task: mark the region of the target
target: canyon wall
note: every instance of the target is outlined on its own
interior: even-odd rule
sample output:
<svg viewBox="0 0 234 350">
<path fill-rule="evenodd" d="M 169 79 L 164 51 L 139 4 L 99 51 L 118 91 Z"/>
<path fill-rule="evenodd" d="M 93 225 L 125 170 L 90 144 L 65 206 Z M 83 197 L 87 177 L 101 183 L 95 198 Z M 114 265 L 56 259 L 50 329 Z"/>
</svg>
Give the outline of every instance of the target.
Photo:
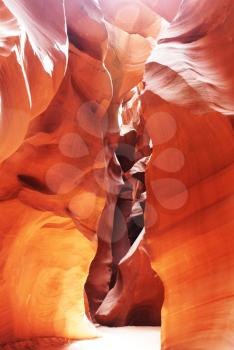
<svg viewBox="0 0 234 350">
<path fill-rule="evenodd" d="M 141 325 L 162 325 L 162 350 L 230 350 L 234 347 L 233 328 L 234 263 L 233 180 L 234 171 L 233 106 L 234 73 L 232 63 L 234 6 L 232 1 L 186 0 L 180 1 L 118 0 L 63 0 L 55 1 L 0 0 L 0 209 L 0 343 L 43 337 L 82 339 L 98 337 L 94 322 L 110 326 Z"/>
</svg>

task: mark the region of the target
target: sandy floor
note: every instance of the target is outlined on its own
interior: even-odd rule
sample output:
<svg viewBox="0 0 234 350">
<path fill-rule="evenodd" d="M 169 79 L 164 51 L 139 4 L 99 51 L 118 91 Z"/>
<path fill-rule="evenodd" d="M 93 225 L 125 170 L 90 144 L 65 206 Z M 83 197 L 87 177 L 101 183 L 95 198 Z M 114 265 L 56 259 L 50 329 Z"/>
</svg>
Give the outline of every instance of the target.
<svg viewBox="0 0 234 350">
<path fill-rule="evenodd" d="M 96 339 L 70 342 L 68 340 L 55 338 L 39 338 L 32 340 L 18 342 L 0 346 L 0 350 L 160 350 L 160 328 L 154 327 L 132 327 L 114 328 L 98 327 L 102 337 Z"/>
<path fill-rule="evenodd" d="M 152 327 L 132 327 L 114 328 L 110 328 L 100 327 L 99 329 L 103 336 L 104 337 L 92 340 L 76 342 L 68 346 L 68 350 L 160 350 L 160 328 Z"/>
</svg>

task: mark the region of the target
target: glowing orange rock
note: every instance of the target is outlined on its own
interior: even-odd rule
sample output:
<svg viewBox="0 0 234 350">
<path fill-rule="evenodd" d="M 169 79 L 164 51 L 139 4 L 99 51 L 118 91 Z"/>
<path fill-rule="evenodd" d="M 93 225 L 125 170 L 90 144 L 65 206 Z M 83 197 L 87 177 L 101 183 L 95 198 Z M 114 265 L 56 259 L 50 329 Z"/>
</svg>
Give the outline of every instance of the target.
<svg viewBox="0 0 234 350">
<path fill-rule="evenodd" d="M 165 288 L 165 301 L 162 313 L 162 349 L 185 350 L 231 350 L 233 346 L 232 332 L 234 323 L 231 311 L 233 302 L 233 185 L 234 159 L 233 120 L 223 115 L 233 115 L 233 2 L 229 0 L 213 0 L 212 7 L 208 0 L 161 0 L 153 2 L 149 0 L 76 0 L 53 1 L 5 0 L 0 2 L 0 177 L 0 339 L 0 343 L 38 337 L 91 338 L 97 336 L 96 327 L 84 316 L 91 314 L 93 320 L 112 325 L 160 323 L 160 310 Z M 146 203 L 145 219 L 146 237 L 138 236 L 143 224 L 143 212 Z M 142 219 L 139 227 L 134 226 L 135 217 Z M 146 171 L 147 195 L 144 181 Z M 151 270 L 150 258 L 156 274 Z M 171 23 L 161 20 L 160 15 Z"/>
<path fill-rule="evenodd" d="M 96 332 L 84 317 L 83 287 L 91 260 L 95 251 L 95 244 L 87 240 L 77 228 L 70 218 L 61 217 L 48 212 L 35 210 L 15 199 L 1 203 L 1 213 L 8 221 L 1 225 L 1 275 L 2 282 L 0 291 L 1 297 L 0 311 L 1 315 L 0 330 L 0 336 L 1 342 L 10 342 L 15 339 L 28 339 L 33 337 L 52 336 L 71 338 L 81 338 L 95 336 Z"/>
<path fill-rule="evenodd" d="M 146 236 L 153 266 L 162 280 L 165 288 L 165 299 L 162 311 L 162 349 L 182 350 L 202 348 L 209 349 L 232 349 L 233 345 L 232 331 L 234 322 L 232 312 L 234 283 L 231 277 L 233 273 L 233 237 L 234 228 L 233 215 L 234 197 L 233 176 L 234 146 L 233 131 L 229 118 L 216 113 L 211 113 L 201 116 L 193 115 L 189 110 L 167 103 L 151 93 L 147 93 L 143 98 L 144 105 L 143 109 L 147 127 L 153 140 L 154 149 L 147 173 L 147 185 L 148 199 L 146 207 Z M 157 216 L 157 222 L 152 221 Z"/>
<path fill-rule="evenodd" d="M 162 312 L 162 349 L 182 350 L 202 348 L 209 349 L 232 349 L 234 320 L 231 311 L 233 303 L 233 262 L 233 239 L 234 225 L 232 212 L 234 206 L 233 167 L 234 155 L 233 120 L 223 115 L 233 115 L 233 68 L 232 63 L 233 47 L 233 3 L 229 1 L 220 2 L 215 0 L 211 7 L 209 1 L 184 1 L 175 19 L 164 33 L 146 65 L 145 79 L 147 92 L 143 98 L 144 104 L 143 113 L 146 120 L 146 129 L 154 144 L 154 149 L 147 173 L 147 184 L 148 198 L 146 210 L 147 238 L 153 266 L 161 278 L 165 288 L 165 300 Z M 156 215 L 157 223 L 151 223 Z M 211 112 L 213 109 L 224 114 Z"/>
<path fill-rule="evenodd" d="M 14 149 L 9 149 L 9 153 L 4 153 L 7 159 L 1 165 L 0 171 L 3 180 L 0 191 L 1 201 L 0 239 L 1 245 L 1 265 L 0 274 L 3 282 L 0 287 L 0 343 L 9 342 L 19 339 L 27 339 L 33 337 L 54 336 L 80 339 L 98 336 L 95 327 L 86 319 L 84 301 L 84 287 L 90 264 L 95 254 L 96 248 L 95 235 L 99 218 L 104 207 L 106 194 L 105 157 L 103 150 L 103 140 L 108 128 L 108 120 L 104 129 L 102 124 L 107 108 L 112 96 L 112 89 L 110 77 L 102 62 L 102 58 L 91 56 L 89 50 L 81 52 L 74 44 L 70 44 L 70 55 L 66 74 L 57 94 L 56 90 L 61 81 L 57 77 L 53 87 L 46 81 L 46 86 L 42 94 L 37 90 L 38 101 L 32 98 L 32 110 L 43 101 L 44 92 L 48 99 L 45 111 L 38 108 L 35 112 L 35 117 L 24 130 L 22 146 L 17 141 L 17 152 L 7 158 Z M 63 47 L 58 47 L 59 55 L 55 64 L 58 69 L 65 68 L 66 61 L 63 62 Z M 27 78 L 35 78 L 40 69 L 39 59 L 34 71 L 25 72 Z M 59 24 L 63 28 L 66 47 L 67 39 L 65 33 L 66 29 L 63 22 L 58 18 Z M 60 37 L 56 32 L 56 24 L 52 22 L 58 45 Z M 43 66 L 43 74 L 51 80 L 50 75 Z M 53 96 L 47 95 L 47 86 L 53 90 Z M 97 80 L 102 86 L 101 93 L 96 86 Z M 104 57 L 105 47 L 99 49 Z M 33 80 L 33 88 L 36 92 L 37 86 Z M 55 38 L 53 38 L 53 50 L 57 50 L 54 46 Z M 105 24 L 101 25 L 105 34 Z M 3 109 L 3 117 L 8 117 Z M 12 127 L 9 131 L 13 138 Z M 48 46 L 50 41 L 45 41 Z M 20 65 L 21 74 L 23 69 Z M 64 13 L 62 5 L 63 20 Z"/>
</svg>

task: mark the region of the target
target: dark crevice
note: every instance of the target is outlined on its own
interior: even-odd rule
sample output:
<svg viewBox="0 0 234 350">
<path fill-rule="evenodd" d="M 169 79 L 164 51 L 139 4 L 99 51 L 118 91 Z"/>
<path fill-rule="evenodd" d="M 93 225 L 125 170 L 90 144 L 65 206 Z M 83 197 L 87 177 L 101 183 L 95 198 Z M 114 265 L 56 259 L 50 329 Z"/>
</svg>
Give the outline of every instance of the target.
<svg viewBox="0 0 234 350">
<path fill-rule="evenodd" d="M 41 182 L 37 179 L 35 177 L 23 174 L 18 174 L 17 177 L 20 182 L 25 186 L 36 191 L 42 192 L 48 194 L 52 193 L 51 192 L 46 185 Z"/>
</svg>

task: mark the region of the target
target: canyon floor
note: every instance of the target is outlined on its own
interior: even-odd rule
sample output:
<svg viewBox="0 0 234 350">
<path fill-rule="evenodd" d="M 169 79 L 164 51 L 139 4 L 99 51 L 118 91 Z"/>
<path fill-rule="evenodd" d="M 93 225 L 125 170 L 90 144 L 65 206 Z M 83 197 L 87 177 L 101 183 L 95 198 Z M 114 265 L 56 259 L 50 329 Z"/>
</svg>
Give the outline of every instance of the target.
<svg viewBox="0 0 234 350">
<path fill-rule="evenodd" d="M 43 338 L 34 341 L 32 340 L 25 342 L 19 342 L 12 344 L 10 344 L 0 347 L 1 350 L 19 350 L 23 349 L 32 350 L 99 350 L 143 350 L 141 349 L 150 350 L 160 350 L 160 327 L 123 327 L 117 328 L 99 327 L 101 337 L 96 339 L 77 341 L 64 344 L 63 340 Z"/>
<path fill-rule="evenodd" d="M 160 350 L 160 329 L 157 327 L 128 327 L 116 328 L 100 327 L 100 331 L 104 337 L 96 339 L 85 341 L 76 342 L 69 346 L 68 347 L 69 350 L 125 350 L 123 349 L 132 350 L 140 350 L 144 349 L 149 350 Z"/>
</svg>

